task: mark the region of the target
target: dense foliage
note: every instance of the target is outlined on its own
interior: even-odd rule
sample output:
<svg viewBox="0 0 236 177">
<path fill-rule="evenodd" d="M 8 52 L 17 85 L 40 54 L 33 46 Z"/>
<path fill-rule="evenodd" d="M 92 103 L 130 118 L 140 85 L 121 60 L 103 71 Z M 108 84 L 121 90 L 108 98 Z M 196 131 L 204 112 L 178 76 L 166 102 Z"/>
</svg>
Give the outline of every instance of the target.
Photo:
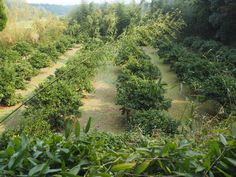
<svg viewBox="0 0 236 177">
<path fill-rule="evenodd" d="M 157 10 L 157 9 L 161 9 L 167 12 L 172 11 L 177 9 L 181 10 L 182 15 L 187 25 L 186 29 L 184 31 L 184 35 L 200 35 L 205 37 L 217 39 L 223 42 L 228 43 L 234 43 L 236 37 L 235 33 L 236 27 L 235 21 L 236 15 L 236 2 L 233 0 L 192 0 L 188 1 L 182 0 L 175 0 L 171 1 L 165 0 L 153 0 L 151 4 L 151 11 L 153 12 Z"/>
<path fill-rule="evenodd" d="M 48 44 L 41 44 L 35 47 L 32 43 L 24 42 L 18 42 L 9 49 L 4 47 L 0 49 L 0 62 L 1 66 L 0 85 L 1 95 L 0 100 L 0 104 L 8 106 L 15 105 L 19 100 L 15 93 L 16 89 L 25 89 L 26 81 L 30 80 L 33 76 L 37 74 L 39 69 L 47 67 L 53 62 L 57 61 L 59 54 L 65 52 L 65 50 L 71 47 L 74 42 L 71 37 L 65 36 L 58 39 L 58 40 Z M 7 78 L 6 74 L 9 75 Z"/>
<path fill-rule="evenodd" d="M 23 136 L 10 137 L 6 133 L 0 140 L 0 175 L 3 176 L 54 176 L 126 176 L 190 176 L 234 176 L 236 166 L 235 159 L 236 144 L 235 143 L 235 129 L 233 129 L 234 135 L 227 134 L 225 135 L 221 134 L 217 137 L 205 143 L 200 149 L 195 147 L 193 142 L 184 139 L 180 141 L 171 139 L 163 141 L 160 139 L 152 139 L 133 134 L 115 135 L 104 133 L 94 132 L 86 134 L 80 132 L 80 127 L 78 123 L 75 129 L 75 136 L 68 138 L 58 134 L 48 135 L 40 140 Z M 69 137 L 70 126 L 65 131 L 66 137 Z M 89 125 L 85 132 L 88 132 Z"/>
<path fill-rule="evenodd" d="M 186 47 L 180 44 L 177 44 L 173 42 L 165 44 L 166 45 L 160 44 L 158 46 L 158 54 L 163 58 L 164 62 L 169 63 L 180 79 L 189 85 L 193 91 L 193 96 L 199 96 L 205 98 L 202 100 L 211 99 L 218 101 L 225 109 L 225 113 L 227 114 L 234 110 L 236 104 L 235 99 L 236 92 L 235 63 L 235 57 L 234 49 L 228 48 L 217 42 L 213 41 L 206 41 L 199 38 L 195 38 L 191 37 L 184 40 L 184 44 Z"/>
<path fill-rule="evenodd" d="M 176 120 L 162 112 L 158 110 L 154 109 L 151 109 L 147 111 L 138 111 L 134 113 L 131 117 L 128 122 L 129 126 L 131 129 L 140 128 L 143 134 L 148 134 L 150 135 L 156 132 L 158 132 L 158 130 L 167 134 L 174 134 L 178 133 L 178 128 L 180 124 L 180 122 Z"/>
<path fill-rule="evenodd" d="M 82 104 L 81 99 L 84 92 L 92 92 L 91 79 L 94 75 L 95 69 L 104 58 L 106 53 L 102 53 L 104 45 L 99 48 L 98 45 L 91 50 L 83 49 L 67 63 L 66 67 L 61 68 L 55 72 L 55 76 L 50 76 L 47 81 L 40 86 L 34 93 L 40 93 L 28 102 L 26 110 L 24 116 L 26 119 L 43 120 L 48 122 L 52 130 L 62 130 L 67 119 L 71 119 L 75 120 L 79 117 L 80 113 L 79 109 Z M 95 57 L 99 55 L 101 57 Z"/>
<path fill-rule="evenodd" d="M 0 30 L 1 32 L 4 28 L 6 24 L 7 20 L 7 16 L 4 2 L 3 0 L 0 0 Z"/>
<path fill-rule="evenodd" d="M 235 69 L 235 49 L 212 40 L 203 40 L 198 37 L 186 38 L 182 44 L 179 35 L 181 30 L 203 35 L 214 35 L 235 15 L 228 17 L 233 1 L 205 1 L 199 0 L 193 1 L 177 1 L 158 0 L 150 4 L 143 1 L 138 5 L 112 4 L 97 5 L 83 3 L 71 14 L 68 28 L 65 32 L 66 36 L 54 34 L 54 29 L 42 33 L 42 41 L 38 44 L 33 44 L 26 42 L 19 42 L 7 49 L 0 50 L 0 103 L 6 105 L 14 105 L 18 100 L 14 90 L 24 87 L 24 82 L 30 79 L 36 71 L 56 61 L 60 53 L 64 52 L 75 42 L 83 43 L 81 51 L 71 58 L 65 67 L 58 70 L 36 89 L 33 98 L 27 101 L 26 108 L 22 116 L 20 127 L 15 130 L 5 132 L 0 138 L 0 176 L 55 176 L 59 177 L 92 176 L 131 176 L 169 176 L 208 177 L 235 176 L 236 166 L 236 131 L 235 118 L 232 114 L 227 120 L 217 120 L 203 117 L 204 123 L 199 126 L 192 119 L 179 121 L 169 116 L 168 109 L 171 105 L 171 101 L 165 97 L 166 91 L 161 72 L 145 53 L 142 46 L 149 45 L 157 47 L 159 56 L 177 73 L 179 78 L 190 86 L 194 97 L 214 100 L 220 103 L 224 108 L 225 113 L 233 113 L 235 109 L 236 94 Z M 81 99 L 84 93 L 92 91 L 91 81 L 102 61 L 114 59 L 118 68 L 117 91 L 117 102 L 121 107 L 122 112 L 127 114 L 126 122 L 131 132 L 117 135 L 93 131 L 89 133 L 91 117 L 83 131 L 77 121 L 81 112 Z M 228 29 L 216 37 L 224 41 L 231 42 L 226 33 L 223 40 L 222 36 Z M 220 19 L 216 11 L 221 13 L 226 4 L 228 10 Z M 186 29 L 181 14 L 187 23 Z M 212 12 L 214 16 L 208 22 Z M 190 24 L 189 19 L 195 19 Z M 230 24 L 230 30 L 235 28 Z M 60 28 L 60 24 L 53 24 Z M 209 25 L 214 22 L 216 26 Z M 173 5 L 181 10 L 176 10 Z M 198 28 L 193 28 L 196 24 Z"/>
</svg>

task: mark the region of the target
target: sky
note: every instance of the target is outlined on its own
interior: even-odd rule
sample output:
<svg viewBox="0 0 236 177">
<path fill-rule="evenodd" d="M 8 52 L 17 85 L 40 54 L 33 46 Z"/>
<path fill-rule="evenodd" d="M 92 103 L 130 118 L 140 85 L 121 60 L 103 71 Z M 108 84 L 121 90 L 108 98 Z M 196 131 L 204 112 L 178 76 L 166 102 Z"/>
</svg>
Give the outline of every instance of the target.
<svg viewBox="0 0 236 177">
<path fill-rule="evenodd" d="M 78 4 L 82 1 L 80 0 L 26 0 L 30 3 L 41 3 L 54 4 L 67 5 L 71 5 Z M 126 2 L 130 0 L 83 0 L 86 2 L 90 2 L 92 1 L 97 3 L 102 2 L 116 2 L 114 1 Z"/>
</svg>

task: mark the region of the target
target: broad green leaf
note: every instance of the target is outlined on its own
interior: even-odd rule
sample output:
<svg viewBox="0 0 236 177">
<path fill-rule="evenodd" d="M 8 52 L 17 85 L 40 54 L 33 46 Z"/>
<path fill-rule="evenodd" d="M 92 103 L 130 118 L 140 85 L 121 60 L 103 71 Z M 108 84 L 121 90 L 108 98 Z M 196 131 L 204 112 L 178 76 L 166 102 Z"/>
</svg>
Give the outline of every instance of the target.
<svg viewBox="0 0 236 177">
<path fill-rule="evenodd" d="M 232 127 L 231 132 L 233 137 L 236 138 L 236 123 L 235 121 L 232 125 Z"/>
<path fill-rule="evenodd" d="M 227 144 L 227 142 L 225 138 L 221 133 L 220 135 L 220 140 L 222 144 L 226 146 Z"/>
<path fill-rule="evenodd" d="M 111 175 L 107 173 L 103 173 L 99 175 L 102 177 L 111 177 Z"/>
<path fill-rule="evenodd" d="M 199 165 L 195 171 L 195 173 L 198 173 L 204 170 L 205 168 L 203 166 Z"/>
<path fill-rule="evenodd" d="M 21 163 L 24 158 L 25 153 L 25 149 L 22 149 L 18 152 L 17 152 L 14 154 L 13 155 L 10 159 L 9 164 L 8 162 L 8 167 L 9 169 L 13 169 L 19 165 L 20 163 L 21 165 Z"/>
<path fill-rule="evenodd" d="M 44 164 L 37 165 L 30 170 L 28 175 L 30 176 L 34 176 L 39 173 L 43 171 L 48 165 L 46 163 L 42 163 Z"/>
<path fill-rule="evenodd" d="M 82 160 L 79 164 L 71 169 L 68 173 L 73 175 L 77 175 L 78 174 L 80 170 L 82 165 L 88 164 L 88 162 L 84 160 Z"/>
<path fill-rule="evenodd" d="M 43 173 L 45 174 L 56 173 L 61 171 L 61 169 L 48 169 Z"/>
<path fill-rule="evenodd" d="M 91 125 L 92 118 L 90 117 L 88 121 L 85 129 L 84 128 L 84 133 L 88 133 L 90 129 Z"/>
<path fill-rule="evenodd" d="M 136 164 L 135 162 L 131 163 L 125 163 L 114 165 L 111 170 L 114 171 L 120 171 L 129 170 L 133 168 Z"/>
<path fill-rule="evenodd" d="M 78 121 L 76 124 L 75 131 L 75 135 L 78 139 L 80 136 L 80 130 L 81 132 L 80 128 L 81 130 L 80 126 L 80 122 Z"/>
<path fill-rule="evenodd" d="M 230 163 L 236 167 L 236 160 L 235 160 L 231 158 L 226 157 L 225 159 L 227 159 Z"/>
<path fill-rule="evenodd" d="M 151 161 L 149 160 L 146 161 L 137 166 L 135 172 L 137 173 L 135 174 L 140 174 L 144 172 L 148 167 Z"/>
<path fill-rule="evenodd" d="M 34 161 L 36 161 L 36 159 L 30 157 L 28 158 L 27 158 L 32 165 L 36 166 L 38 164 Z"/>
<path fill-rule="evenodd" d="M 72 168 L 69 172 L 69 174 L 76 175 L 78 174 L 81 168 L 81 165 L 80 164 Z"/>
<path fill-rule="evenodd" d="M 71 120 L 67 120 L 65 123 L 65 130 L 64 131 L 66 140 L 69 136 L 70 136 L 72 127 L 72 121 Z"/>
<path fill-rule="evenodd" d="M 216 169 L 223 174 L 224 174 L 225 177 L 232 177 L 232 176 L 221 169 L 217 167 Z"/>
<path fill-rule="evenodd" d="M 209 171 L 209 177 L 214 177 L 214 175 L 212 171 Z"/>
</svg>

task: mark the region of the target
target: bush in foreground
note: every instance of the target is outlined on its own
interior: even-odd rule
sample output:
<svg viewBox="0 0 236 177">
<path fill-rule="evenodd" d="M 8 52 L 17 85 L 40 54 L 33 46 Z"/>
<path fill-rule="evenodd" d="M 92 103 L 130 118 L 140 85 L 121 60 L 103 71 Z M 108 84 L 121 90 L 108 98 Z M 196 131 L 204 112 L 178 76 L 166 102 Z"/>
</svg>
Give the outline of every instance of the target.
<svg viewBox="0 0 236 177">
<path fill-rule="evenodd" d="M 155 110 L 149 110 L 147 111 L 136 111 L 130 118 L 128 122 L 130 128 L 133 129 L 137 128 L 137 127 L 141 129 L 143 134 L 147 134 L 152 135 L 155 131 L 160 130 L 165 133 L 168 134 L 174 134 L 178 133 L 178 127 L 180 124 L 180 122 L 173 118 L 167 115 L 161 111 Z"/>
<path fill-rule="evenodd" d="M 71 126 L 67 126 L 64 136 L 56 134 L 39 139 L 31 138 L 24 136 L 4 136 L 0 138 L 0 176 L 58 176 L 62 177 L 91 176 L 100 176 L 104 177 L 121 176 L 131 177 L 134 176 L 192 176 L 196 177 L 209 176 L 234 176 L 236 168 L 236 149 L 235 132 L 232 136 L 225 131 L 226 135 L 219 134 L 219 138 L 216 137 L 209 140 L 201 148 L 193 146 L 191 141 L 184 140 L 168 139 L 163 138 L 164 141 L 157 140 L 132 134 L 115 135 L 104 133 L 94 132 L 88 133 L 89 129 L 88 123 L 84 132 L 81 132 L 79 123 L 75 128 L 75 136 L 70 134 Z"/>
</svg>

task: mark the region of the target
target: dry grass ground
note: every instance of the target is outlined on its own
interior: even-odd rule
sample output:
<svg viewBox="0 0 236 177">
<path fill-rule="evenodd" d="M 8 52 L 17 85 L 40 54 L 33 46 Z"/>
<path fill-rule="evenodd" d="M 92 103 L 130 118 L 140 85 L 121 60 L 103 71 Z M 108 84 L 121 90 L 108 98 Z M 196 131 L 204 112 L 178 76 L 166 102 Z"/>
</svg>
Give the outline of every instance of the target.
<svg viewBox="0 0 236 177">
<path fill-rule="evenodd" d="M 17 94 L 21 94 L 23 98 L 24 99 L 28 99 L 26 98 L 30 97 L 33 92 L 40 84 L 40 83 L 44 82 L 47 77 L 54 74 L 56 70 L 64 66 L 70 57 L 74 56 L 76 52 L 78 52 L 80 48 L 80 45 L 75 45 L 74 47 L 66 52 L 61 56 L 60 57 L 58 61 L 51 66 L 50 67 L 41 69 L 39 74 L 31 79 L 32 80 L 28 82 L 25 90 L 16 90 Z M 2 125 L 0 125 L 0 132 L 2 132 L 5 128 L 9 127 L 13 127 L 17 125 L 17 120 L 14 118 L 19 117 L 20 114 L 22 109 L 13 115 L 9 121 L 7 121 Z M 18 105 L 10 107 L 0 107 L 0 120 L 2 119 L 9 114 L 19 106 L 21 104 L 18 104 Z"/>
<path fill-rule="evenodd" d="M 119 110 L 121 108 L 115 104 L 116 98 L 116 92 L 115 81 L 116 83 L 118 69 L 113 62 L 107 62 L 102 66 L 100 67 L 96 76 L 93 83 L 94 88 L 95 92 L 91 94 L 87 94 L 86 97 L 82 100 L 84 104 L 82 108 L 81 107 L 82 112 L 82 116 L 80 120 L 82 127 L 84 127 L 88 121 L 89 117 L 92 117 L 92 127 L 100 131 L 111 132 L 116 133 L 125 131 L 125 127 L 124 118 Z"/>
</svg>

